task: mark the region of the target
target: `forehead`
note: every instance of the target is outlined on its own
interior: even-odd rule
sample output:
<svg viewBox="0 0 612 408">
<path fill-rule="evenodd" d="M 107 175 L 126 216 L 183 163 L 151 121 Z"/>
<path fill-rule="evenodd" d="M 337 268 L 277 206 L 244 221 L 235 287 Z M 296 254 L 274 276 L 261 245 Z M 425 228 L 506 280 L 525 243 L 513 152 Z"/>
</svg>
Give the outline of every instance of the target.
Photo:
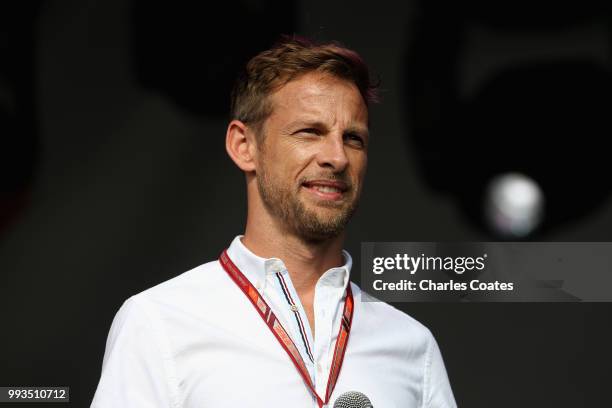
<svg viewBox="0 0 612 408">
<path fill-rule="evenodd" d="M 357 122 L 367 126 L 368 114 L 368 109 L 356 85 L 350 81 L 324 73 L 312 72 L 303 75 L 289 82 L 271 94 L 272 114 L 278 120 L 293 120 L 297 117 L 311 117 L 321 120 L 328 120 L 334 122 Z"/>
</svg>

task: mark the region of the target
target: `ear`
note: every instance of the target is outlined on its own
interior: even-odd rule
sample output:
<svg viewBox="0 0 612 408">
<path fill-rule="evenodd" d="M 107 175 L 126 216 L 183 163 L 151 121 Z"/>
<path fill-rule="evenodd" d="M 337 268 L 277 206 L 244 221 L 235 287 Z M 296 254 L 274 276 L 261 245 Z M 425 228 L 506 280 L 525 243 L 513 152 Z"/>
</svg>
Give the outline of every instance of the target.
<svg viewBox="0 0 612 408">
<path fill-rule="evenodd" d="M 255 156 L 257 151 L 255 138 L 253 133 L 246 124 L 238 120 L 232 120 L 228 126 L 226 134 L 226 150 L 229 156 L 240 169 L 246 172 L 251 172 L 255 170 Z"/>
</svg>

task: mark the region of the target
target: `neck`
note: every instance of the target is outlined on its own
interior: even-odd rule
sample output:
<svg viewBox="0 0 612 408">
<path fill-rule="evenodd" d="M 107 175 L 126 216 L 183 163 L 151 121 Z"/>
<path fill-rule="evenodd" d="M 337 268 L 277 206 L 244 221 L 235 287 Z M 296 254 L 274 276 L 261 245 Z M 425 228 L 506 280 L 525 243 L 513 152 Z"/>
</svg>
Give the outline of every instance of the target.
<svg viewBox="0 0 612 408">
<path fill-rule="evenodd" d="M 280 259 L 284 262 L 299 297 L 309 297 L 314 294 L 315 285 L 322 274 L 331 268 L 343 265 L 342 247 L 344 238 L 344 233 L 332 238 L 315 241 L 310 241 L 285 231 L 280 231 L 273 227 L 273 223 L 252 222 L 252 217 L 248 217 L 245 233 L 242 242 L 247 248 L 260 257 L 268 258 L 275 257 Z"/>
</svg>

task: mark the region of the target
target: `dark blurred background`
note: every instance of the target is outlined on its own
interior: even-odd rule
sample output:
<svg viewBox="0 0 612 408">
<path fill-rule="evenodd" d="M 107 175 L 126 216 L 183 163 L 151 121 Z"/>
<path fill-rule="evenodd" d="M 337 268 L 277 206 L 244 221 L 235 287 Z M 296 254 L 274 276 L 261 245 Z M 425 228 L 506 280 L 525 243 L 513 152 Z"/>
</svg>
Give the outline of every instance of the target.
<svg viewBox="0 0 612 408">
<path fill-rule="evenodd" d="M 452 3 L 429 0 L 403 2 L 248 1 L 205 3 L 92 0 L 12 2 L 0 5 L 0 308 L 0 385 L 71 386 L 71 406 L 88 407 L 98 381 L 107 333 L 116 310 L 127 297 L 215 258 L 244 227 L 246 202 L 243 176 L 226 155 L 224 145 L 230 86 L 238 68 L 253 54 L 271 45 L 281 33 L 298 33 L 319 40 L 337 40 L 361 53 L 382 82 L 383 104 L 371 107 L 372 134 L 366 190 L 358 213 L 350 226 L 346 247 L 355 257 L 354 281 L 359 282 L 359 254 L 361 241 L 493 241 L 497 240 L 612 241 L 612 210 L 609 161 L 612 31 L 610 7 L 596 2 L 465 1 Z M 395 305 L 427 325 L 438 338 L 458 404 L 463 407 L 543 407 L 610 406 L 611 306 L 605 303 L 530 303 L 428 304 L 406 303 Z M 514 177 L 514 187 L 491 189 L 491 181 L 500 175 Z M 494 206 L 503 218 L 486 218 Z M 517 209 L 531 216 L 512 218 Z"/>
</svg>

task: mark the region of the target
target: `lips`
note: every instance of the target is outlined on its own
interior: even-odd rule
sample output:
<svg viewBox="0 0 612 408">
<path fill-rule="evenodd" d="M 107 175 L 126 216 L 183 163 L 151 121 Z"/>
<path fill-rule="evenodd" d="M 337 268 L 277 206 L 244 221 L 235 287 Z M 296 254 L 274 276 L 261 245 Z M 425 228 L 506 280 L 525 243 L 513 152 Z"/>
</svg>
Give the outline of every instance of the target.
<svg viewBox="0 0 612 408">
<path fill-rule="evenodd" d="M 302 184 L 306 189 L 318 197 L 323 199 L 330 200 L 339 200 L 343 197 L 345 192 L 349 189 L 345 182 L 334 180 L 310 180 Z"/>
</svg>

